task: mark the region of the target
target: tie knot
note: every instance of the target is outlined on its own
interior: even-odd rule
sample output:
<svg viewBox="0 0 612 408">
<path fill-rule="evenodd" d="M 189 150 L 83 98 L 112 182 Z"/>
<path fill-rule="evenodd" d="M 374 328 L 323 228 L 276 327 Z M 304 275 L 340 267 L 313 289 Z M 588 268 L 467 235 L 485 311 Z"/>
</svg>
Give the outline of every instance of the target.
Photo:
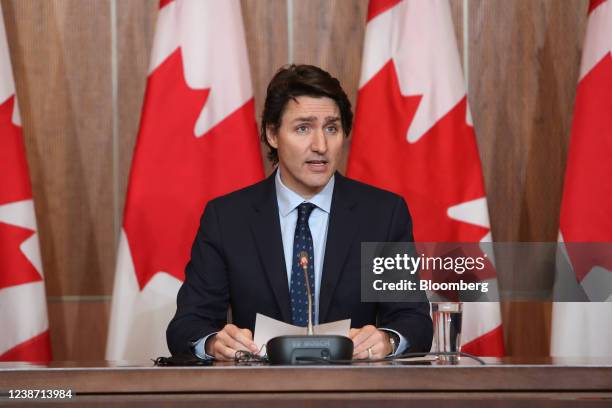
<svg viewBox="0 0 612 408">
<path fill-rule="evenodd" d="M 316 206 L 314 204 L 305 202 L 305 203 L 300 204 L 298 207 L 298 222 L 307 222 L 313 210 Z"/>
</svg>

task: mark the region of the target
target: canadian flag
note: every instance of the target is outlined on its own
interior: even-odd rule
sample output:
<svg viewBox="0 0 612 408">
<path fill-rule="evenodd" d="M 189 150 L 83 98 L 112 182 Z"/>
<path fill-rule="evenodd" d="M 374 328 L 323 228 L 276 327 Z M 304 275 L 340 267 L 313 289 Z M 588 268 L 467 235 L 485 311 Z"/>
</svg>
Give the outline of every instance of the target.
<svg viewBox="0 0 612 408">
<path fill-rule="evenodd" d="M 169 354 L 164 332 L 176 308 L 176 296 L 184 276 L 184 270 L 205 204 L 211 199 L 260 180 L 264 176 L 254 109 L 254 104 L 241 11 L 239 1 L 161 0 L 139 133 L 133 159 L 119 247 L 106 356 L 107 360 L 135 360 Z"/>
<path fill-rule="evenodd" d="M 347 168 L 348 175 L 402 195 L 408 204 L 413 218 L 415 239 L 421 242 L 486 242 L 491 240 L 488 212 L 480 161 L 467 100 L 448 0 L 412 0 L 396 1 L 372 0 L 369 4 L 364 50 L 353 137 Z M 499 303 L 465 303 L 462 339 L 464 351 L 480 355 L 499 356 L 504 354 L 503 336 Z M 490 288 L 496 288 L 497 283 L 495 274 L 487 277 Z"/>
<path fill-rule="evenodd" d="M 15 94 L 15 88 L 1 5 L 0 6 L 0 361 L 51 361 L 51 353 L 45 287 L 31 187 L 19 112 Z"/>
<path fill-rule="evenodd" d="M 560 241 L 561 255 L 572 267 L 573 280 L 593 303 L 554 303 L 551 336 L 551 356 L 612 356 L 612 298 L 602 298 L 601 293 L 608 297 L 612 286 L 612 255 L 610 251 L 612 240 L 612 0 L 591 0 L 588 11 L 589 15 L 575 102 L 560 217 Z M 600 254 L 595 253 L 599 244 L 593 244 L 589 249 L 589 262 L 585 263 L 579 253 L 581 245 L 571 244 L 576 242 L 609 243 Z"/>
</svg>

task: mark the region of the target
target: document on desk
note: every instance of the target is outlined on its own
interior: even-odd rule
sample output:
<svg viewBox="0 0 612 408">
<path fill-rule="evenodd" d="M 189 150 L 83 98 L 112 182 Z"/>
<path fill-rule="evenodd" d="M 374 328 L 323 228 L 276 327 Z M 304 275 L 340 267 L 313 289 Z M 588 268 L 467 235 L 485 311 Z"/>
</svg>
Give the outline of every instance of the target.
<svg viewBox="0 0 612 408">
<path fill-rule="evenodd" d="M 255 344 L 260 348 L 259 354 L 263 356 L 266 352 L 265 346 L 269 340 L 275 337 L 285 335 L 307 335 L 307 328 L 292 325 L 269 317 L 258 313 L 256 316 L 254 340 Z M 315 335 L 332 335 L 349 336 L 351 319 L 342 320 L 313 326 L 313 331 Z"/>
</svg>

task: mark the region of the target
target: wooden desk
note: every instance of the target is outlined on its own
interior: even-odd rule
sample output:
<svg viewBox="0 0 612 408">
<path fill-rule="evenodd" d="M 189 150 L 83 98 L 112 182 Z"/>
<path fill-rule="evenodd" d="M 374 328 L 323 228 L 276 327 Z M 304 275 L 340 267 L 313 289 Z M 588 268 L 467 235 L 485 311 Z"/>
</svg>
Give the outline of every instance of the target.
<svg viewBox="0 0 612 408">
<path fill-rule="evenodd" d="M 211 367 L 154 367 L 151 362 L 126 363 L 54 363 L 47 366 L 0 363 L 0 391 L 4 393 L 10 389 L 69 389 L 77 396 L 70 400 L 37 400 L 59 406 L 66 405 L 131 406 L 199 406 L 206 400 L 208 406 L 233 406 L 237 401 L 264 407 L 289 406 L 340 406 L 363 407 L 386 402 L 427 402 L 429 407 L 516 406 L 601 406 L 612 407 L 612 360 L 488 359 L 485 367 L 464 358 L 460 364 L 451 366 L 438 363 L 417 364 L 393 363 L 362 364 L 350 366 L 236 366 L 232 364 L 217 364 Z M 3 396 L 0 404 L 20 402 Z"/>
</svg>

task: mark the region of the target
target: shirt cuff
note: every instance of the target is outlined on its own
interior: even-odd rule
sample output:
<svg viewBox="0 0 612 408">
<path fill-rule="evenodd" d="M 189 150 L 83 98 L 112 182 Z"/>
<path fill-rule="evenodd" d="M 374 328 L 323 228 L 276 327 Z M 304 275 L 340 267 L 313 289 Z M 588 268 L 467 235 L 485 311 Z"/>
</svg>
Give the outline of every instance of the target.
<svg viewBox="0 0 612 408">
<path fill-rule="evenodd" d="M 400 355 L 409 347 L 409 343 L 407 339 L 398 332 L 396 330 L 384 328 L 379 328 L 379 330 L 381 330 L 391 332 L 397 335 L 400 339 L 399 344 L 397 348 L 394 353 L 389 354 L 389 356 L 395 356 Z"/>
<path fill-rule="evenodd" d="M 193 342 L 193 350 L 196 356 L 201 359 L 205 359 L 209 360 L 214 359 L 214 357 L 206 353 L 205 348 L 206 341 L 212 336 L 217 334 L 219 332 L 214 332 L 200 339 L 195 342 Z"/>
</svg>

